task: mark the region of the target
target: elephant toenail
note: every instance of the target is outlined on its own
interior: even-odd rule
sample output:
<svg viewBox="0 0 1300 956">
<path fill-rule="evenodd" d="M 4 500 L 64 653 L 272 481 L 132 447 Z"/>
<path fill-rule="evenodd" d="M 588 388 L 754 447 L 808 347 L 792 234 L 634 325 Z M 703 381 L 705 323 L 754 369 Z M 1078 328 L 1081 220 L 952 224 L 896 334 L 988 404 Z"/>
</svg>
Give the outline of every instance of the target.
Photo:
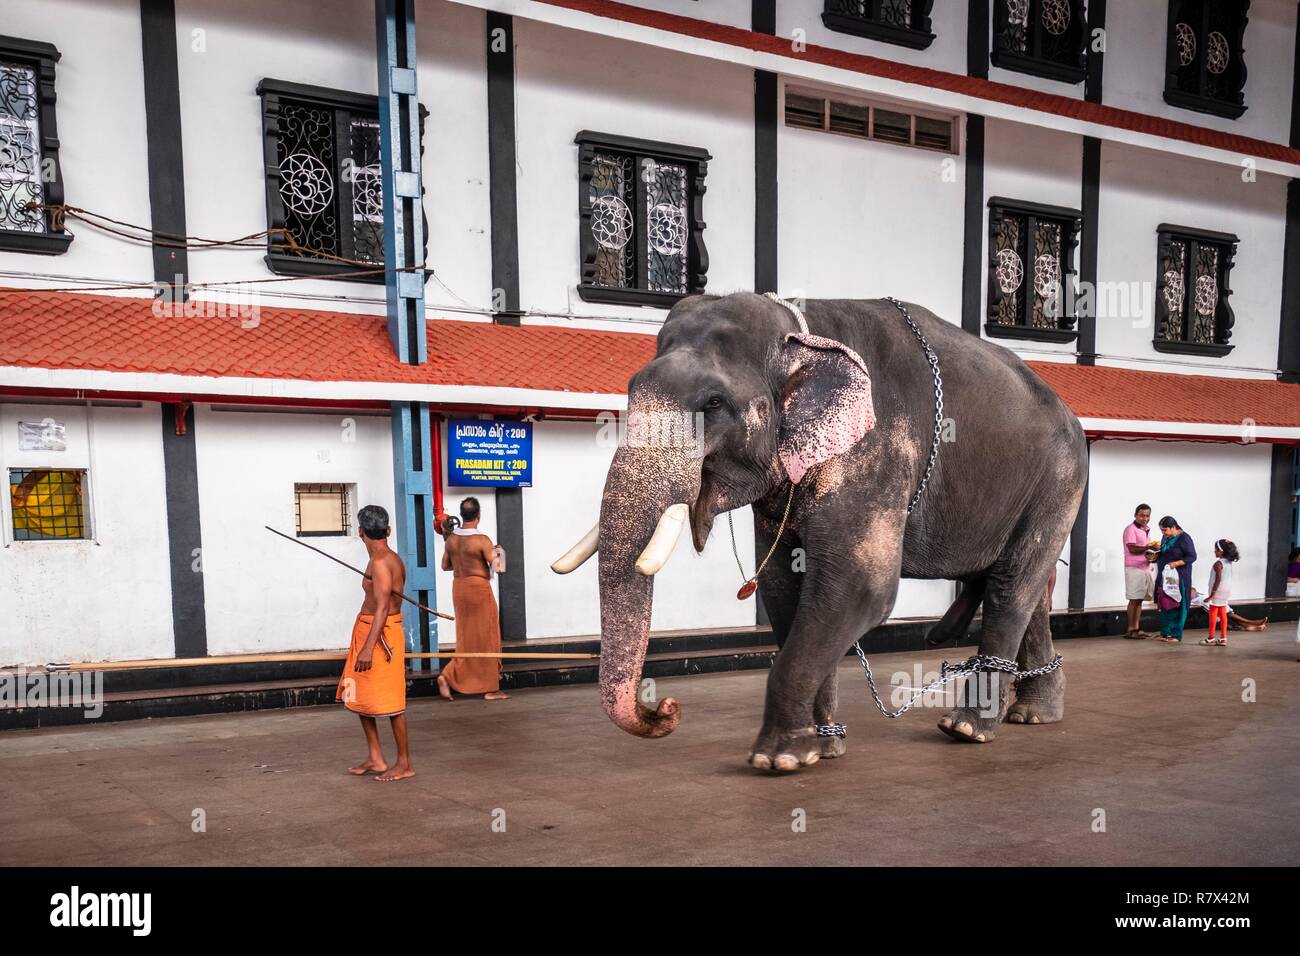
<svg viewBox="0 0 1300 956">
<path fill-rule="evenodd" d="M 986 735 L 983 733 L 981 733 L 974 738 L 978 742 L 986 742 Z"/>
<path fill-rule="evenodd" d="M 956 727 L 957 732 L 965 736 L 972 736 L 974 732 L 972 725 L 966 722 L 960 722 Z"/>
<path fill-rule="evenodd" d="M 762 770 L 767 770 L 771 768 L 771 760 L 767 755 L 761 754 L 754 754 L 751 758 L 751 763 L 754 768 Z"/>
<path fill-rule="evenodd" d="M 946 715 L 939 720 L 938 724 L 940 728 L 947 729 L 951 728 L 953 726 L 953 722 L 951 718 Z"/>
<path fill-rule="evenodd" d="M 807 755 L 804 761 L 804 765 L 810 766 L 816 763 L 820 758 L 820 753 L 812 753 Z"/>
<path fill-rule="evenodd" d="M 790 754 L 781 754 L 775 759 L 774 766 L 776 770 L 785 772 L 797 770 L 799 766 L 799 762 L 797 758 Z"/>
<path fill-rule="evenodd" d="M 1032 715 L 1027 723 L 1034 724 L 1038 724 L 1041 722 L 1039 717 L 1036 715 Z"/>
</svg>

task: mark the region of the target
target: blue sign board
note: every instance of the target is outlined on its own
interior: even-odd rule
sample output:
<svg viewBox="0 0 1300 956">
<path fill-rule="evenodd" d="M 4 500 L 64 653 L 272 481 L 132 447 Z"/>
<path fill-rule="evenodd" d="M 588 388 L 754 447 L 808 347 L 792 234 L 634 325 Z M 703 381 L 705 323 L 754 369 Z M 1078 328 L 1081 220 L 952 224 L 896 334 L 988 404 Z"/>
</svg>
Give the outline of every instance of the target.
<svg viewBox="0 0 1300 956">
<path fill-rule="evenodd" d="M 532 422 L 452 419 L 448 423 L 448 485 L 454 486 L 531 487 L 532 445 Z"/>
</svg>

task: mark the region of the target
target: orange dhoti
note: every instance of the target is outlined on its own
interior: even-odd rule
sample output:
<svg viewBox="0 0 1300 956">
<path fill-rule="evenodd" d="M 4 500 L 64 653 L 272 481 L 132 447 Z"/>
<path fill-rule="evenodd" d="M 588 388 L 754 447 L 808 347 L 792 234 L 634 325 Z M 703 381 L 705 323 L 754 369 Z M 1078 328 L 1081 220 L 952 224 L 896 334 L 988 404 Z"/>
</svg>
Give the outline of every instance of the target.
<svg viewBox="0 0 1300 956">
<path fill-rule="evenodd" d="M 336 701 L 341 701 L 350 710 L 359 714 L 375 717 L 395 716 L 404 712 L 406 699 L 406 673 L 404 657 L 404 643 L 403 620 L 400 614 L 388 615 L 382 635 L 394 654 L 390 662 L 381 645 L 376 644 L 372 655 L 370 670 L 355 672 L 356 659 L 364 645 L 374 619 L 372 615 L 362 614 L 357 617 L 353 630 L 348 655 L 336 694 Z"/>
<path fill-rule="evenodd" d="M 500 653 L 501 644 L 498 608 L 488 579 L 474 576 L 454 577 L 452 592 L 456 623 L 456 652 Z M 453 691 L 468 694 L 483 694 L 498 691 L 500 686 L 500 658 L 456 658 L 440 671 Z"/>
</svg>

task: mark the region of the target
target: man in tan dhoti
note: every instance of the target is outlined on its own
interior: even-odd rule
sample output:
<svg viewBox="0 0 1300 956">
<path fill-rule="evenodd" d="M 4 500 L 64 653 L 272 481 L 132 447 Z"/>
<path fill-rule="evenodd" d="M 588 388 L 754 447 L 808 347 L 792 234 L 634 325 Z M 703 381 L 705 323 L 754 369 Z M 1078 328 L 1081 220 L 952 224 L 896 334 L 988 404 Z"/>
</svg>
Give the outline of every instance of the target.
<svg viewBox="0 0 1300 956">
<path fill-rule="evenodd" d="M 504 552 L 493 544 L 488 536 L 478 528 L 481 513 L 478 499 L 469 496 L 460 503 L 461 524 L 446 536 L 441 568 L 454 572 L 452 596 L 456 620 L 456 651 L 460 653 L 500 653 L 501 643 L 498 609 L 490 584 L 491 573 L 504 570 Z M 509 699 L 500 689 L 500 658 L 455 658 L 441 670 L 437 680 L 440 695 L 450 701 L 454 692 L 483 695 L 486 700 Z"/>
</svg>

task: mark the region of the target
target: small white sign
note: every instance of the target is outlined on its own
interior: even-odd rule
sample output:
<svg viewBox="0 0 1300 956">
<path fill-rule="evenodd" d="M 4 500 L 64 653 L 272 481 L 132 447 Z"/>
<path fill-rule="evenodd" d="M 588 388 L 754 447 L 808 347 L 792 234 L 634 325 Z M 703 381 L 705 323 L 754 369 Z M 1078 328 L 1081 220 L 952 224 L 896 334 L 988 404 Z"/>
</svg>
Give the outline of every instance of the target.
<svg viewBox="0 0 1300 956">
<path fill-rule="evenodd" d="M 18 421 L 19 449 L 23 451 L 49 451 L 62 452 L 67 450 L 65 424 L 49 417 L 39 422 Z"/>
</svg>

